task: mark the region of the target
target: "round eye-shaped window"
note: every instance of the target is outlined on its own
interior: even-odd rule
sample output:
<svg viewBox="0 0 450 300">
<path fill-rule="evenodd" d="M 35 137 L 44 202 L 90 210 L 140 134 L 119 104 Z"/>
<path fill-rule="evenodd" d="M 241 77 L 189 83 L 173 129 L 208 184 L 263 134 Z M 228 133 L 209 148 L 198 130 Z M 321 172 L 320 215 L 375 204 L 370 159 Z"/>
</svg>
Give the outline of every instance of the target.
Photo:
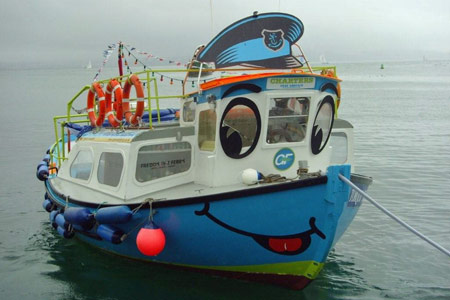
<svg viewBox="0 0 450 300">
<path fill-rule="evenodd" d="M 258 142 L 261 130 L 261 118 L 257 107 L 254 102 L 246 98 L 236 98 L 228 104 L 222 116 L 220 124 L 220 139 L 222 148 L 226 155 L 232 158 L 239 159 L 248 156 L 255 148 Z"/>
<path fill-rule="evenodd" d="M 321 102 L 315 118 L 312 130 L 311 143 L 311 149 L 313 154 L 319 154 L 323 150 L 327 143 L 331 133 L 332 126 L 333 126 L 335 110 L 333 97 L 327 95 Z"/>
</svg>

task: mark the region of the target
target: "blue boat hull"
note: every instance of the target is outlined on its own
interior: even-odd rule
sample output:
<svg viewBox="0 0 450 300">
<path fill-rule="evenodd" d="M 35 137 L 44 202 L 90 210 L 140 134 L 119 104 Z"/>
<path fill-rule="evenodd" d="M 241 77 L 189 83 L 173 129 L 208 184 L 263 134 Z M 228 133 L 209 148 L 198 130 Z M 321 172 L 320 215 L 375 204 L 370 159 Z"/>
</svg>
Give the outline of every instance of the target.
<svg viewBox="0 0 450 300">
<path fill-rule="evenodd" d="M 114 244 L 97 235 L 98 224 L 89 230 L 76 230 L 75 236 L 101 249 L 127 257 L 189 268 L 252 280 L 280 283 L 296 289 L 301 289 L 318 275 L 330 250 L 348 226 L 356 213 L 360 205 L 351 205 L 351 189 L 337 178 L 340 172 L 350 179 L 350 165 L 328 167 L 327 175 L 280 184 L 267 185 L 246 190 L 193 198 L 165 200 L 152 203 L 153 222 L 162 229 L 165 235 L 165 247 L 158 256 L 145 256 L 139 250 L 136 244 L 136 238 L 139 231 L 149 220 L 150 206 L 132 207 L 134 214 L 130 221 L 124 224 L 111 225 L 126 234 L 122 242 Z M 51 181 L 47 181 L 46 186 L 49 199 L 60 208 L 66 206 L 66 200 L 51 186 Z M 69 199 L 69 207 L 86 207 L 94 213 L 98 205 L 93 205 L 77 199 Z"/>
</svg>

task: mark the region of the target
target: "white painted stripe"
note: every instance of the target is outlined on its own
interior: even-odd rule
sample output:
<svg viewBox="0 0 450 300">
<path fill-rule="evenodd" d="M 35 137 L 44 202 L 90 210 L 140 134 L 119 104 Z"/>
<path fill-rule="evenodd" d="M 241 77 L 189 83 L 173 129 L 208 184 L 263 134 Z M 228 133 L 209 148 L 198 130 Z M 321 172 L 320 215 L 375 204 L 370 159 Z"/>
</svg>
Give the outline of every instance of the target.
<svg viewBox="0 0 450 300">
<path fill-rule="evenodd" d="M 122 101 L 122 103 L 129 103 L 129 98 L 123 98 Z"/>
<path fill-rule="evenodd" d="M 94 112 L 94 109 L 92 108 L 88 109 L 87 110 L 88 113 L 93 112 Z"/>
<path fill-rule="evenodd" d="M 105 97 L 101 97 L 97 99 L 100 101 L 104 101 L 105 99 Z"/>
<path fill-rule="evenodd" d="M 118 89 L 121 88 L 119 84 L 117 84 L 113 89 L 112 93 L 113 92 L 115 92 L 117 88 Z"/>
<path fill-rule="evenodd" d="M 137 98 L 137 102 L 144 102 L 145 98 Z"/>
<path fill-rule="evenodd" d="M 113 113 L 113 111 L 109 111 L 111 112 L 106 113 L 105 118 L 108 118 L 110 114 L 111 116 Z"/>
<path fill-rule="evenodd" d="M 112 92 L 107 89 L 106 92 L 107 94 L 111 94 Z"/>
</svg>

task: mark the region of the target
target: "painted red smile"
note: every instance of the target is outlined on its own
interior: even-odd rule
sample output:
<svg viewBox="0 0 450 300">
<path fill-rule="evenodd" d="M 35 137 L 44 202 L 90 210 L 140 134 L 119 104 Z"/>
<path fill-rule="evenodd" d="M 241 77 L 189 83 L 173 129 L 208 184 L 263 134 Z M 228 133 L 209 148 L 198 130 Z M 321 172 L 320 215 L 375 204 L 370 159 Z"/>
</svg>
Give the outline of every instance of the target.
<svg viewBox="0 0 450 300">
<path fill-rule="evenodd" d="M 324 239 L 327 237 L 315 226 L 315 217 L 311 217 L 309 221 L 310 229 L 300 233 L 290 235 L 278 236 L 271 236 L 252 233 L 238 229 L 227 224 L 218 219 L 209 213 L 209 202 L 206 202 L 204 208 L 200 211 L 195 211 L 195 214 L 199 216 L 205 215 L 211 220 L 222 227 L 239 234 L 251 237 L 260 245 L 269 251 L 283 255 L 297 255 L 309 248 L 311 241 L 311 234 L 317 234 L 320 238 Z"/>
<path fill-rule="evenodd" d="M 295 251 L 301 248 L 302 244 L 302 240 L 298 238 L 288 239 L 269 238 L 268 244 L 271 249 L 276 252 Z"/>
</svg>

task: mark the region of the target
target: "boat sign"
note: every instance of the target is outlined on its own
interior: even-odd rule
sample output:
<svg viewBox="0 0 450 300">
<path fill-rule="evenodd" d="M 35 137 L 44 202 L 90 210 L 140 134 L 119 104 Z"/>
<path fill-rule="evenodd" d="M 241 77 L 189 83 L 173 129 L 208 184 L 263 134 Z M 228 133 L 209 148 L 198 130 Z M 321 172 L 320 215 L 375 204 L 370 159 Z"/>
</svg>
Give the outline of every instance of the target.
<svg viewBox="0 0 450 300">
<path fill-rule="evenodd" d="M 313 77 L 272 77 L 267 79 L 267 89 L 289 89 L 310 88 L 314 88 L 315 86 L 315 78 Z"/>
<path fill-rule="evenodd" d="M 295 159 L 295 155 L 293 151 L 291 149 L 287 148 L 282 148 L 284 149 L 281 149 L 275 154 L 273 162 L 274 162 L 274 166 L 279 170 L 285 170 L 289 169 L 292 165 Z"/>
</svg>

